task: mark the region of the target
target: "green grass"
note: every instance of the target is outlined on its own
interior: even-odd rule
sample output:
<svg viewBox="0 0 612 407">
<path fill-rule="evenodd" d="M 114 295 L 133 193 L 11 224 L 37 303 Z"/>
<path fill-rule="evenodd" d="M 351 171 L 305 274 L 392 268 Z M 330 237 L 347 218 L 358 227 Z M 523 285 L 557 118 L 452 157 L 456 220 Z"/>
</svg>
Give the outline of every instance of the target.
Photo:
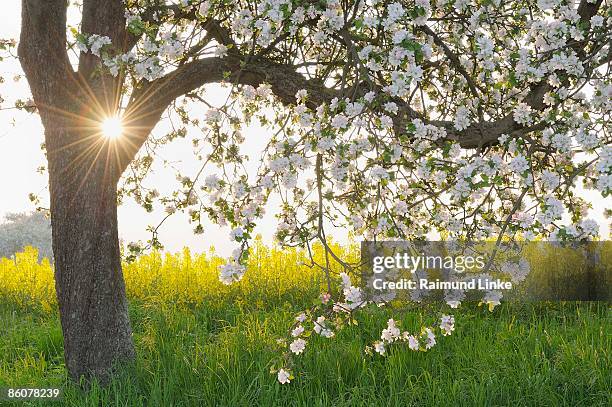
<svg viewBox="0 0 612 407">
<path fill-rule="evenodd" d="M 277 356 L 275 341 L 286 330 L 299 307 L 292 305 L 306 300 L 296 295 L 295 301 L 273 304 L 230 301 L 178 309 L 170 305 L 156 306 L 132 303 L 130 309 L 138 352 L 137 363 L 123 369 L 106 389 L 95 386 L 86 393 L 66 380 L 63 362 L 62 339 L 58 317 L 16 308 L 4 303 L 0 308 L 0 387 L 62 387 L 65 397 L 52 405 L 87 406 L 205 406 L 210 405 L 243 406 L 331 405 L 346 406 L 371 405 L 438 405 L 459 406 L 528 405 L 607 406 L 611 404 L 612 372 L 610 368 L 610 313 L 607 304 L 566 304 L 502 305 L 490 313 L 483 308 L 469 305 L 455 312 L 456 330 L 452 336 L 440 338 L 437 346 L 425 354 L 395 347 L 387 357 L 365 355 L 364 347 L 378 337 L 389 316 L 402 321 L 402 328 L 413 329 L 432 312 L 375 309 L 359 317 L 359 326 L 343 329 L 335 339 L 311 338 L 305 354 L 298 358 L 295 381 L 281 386 L 270 372 L 271 361 Z"/>
</svg>

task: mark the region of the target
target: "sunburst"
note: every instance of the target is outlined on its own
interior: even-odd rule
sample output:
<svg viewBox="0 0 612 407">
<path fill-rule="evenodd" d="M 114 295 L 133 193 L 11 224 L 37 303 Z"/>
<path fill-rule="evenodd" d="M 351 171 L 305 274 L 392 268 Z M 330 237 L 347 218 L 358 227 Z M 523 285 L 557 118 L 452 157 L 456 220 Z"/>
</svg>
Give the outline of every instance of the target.
<svg viewBox="0 0 612 407">
<path fill-rule="evenodd" d="M 122 120 L 118 115 L 115 116 L 107 117 L 100 124 L 101 128 L 101 132 L 103 136 L 109 139 L 116 139 L 122 136 L 124 132 L 124 128 Z"/>
</svg>

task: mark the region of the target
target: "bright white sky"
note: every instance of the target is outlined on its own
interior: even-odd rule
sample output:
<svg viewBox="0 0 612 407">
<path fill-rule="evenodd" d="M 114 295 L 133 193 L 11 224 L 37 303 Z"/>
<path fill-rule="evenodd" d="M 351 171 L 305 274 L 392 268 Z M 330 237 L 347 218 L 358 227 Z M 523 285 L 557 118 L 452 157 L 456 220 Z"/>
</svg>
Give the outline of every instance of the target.
<svg viewBox="0 0 612 407">
<path fill-rule="evenodd" d="M 6 213 L 30 211 L 35 208 L 28 198 L 28 193 L 35 193 L 43 197 L 43 206 L 48 204 L 47 175 L 37 173 L 36 168 L 47 163 L 39 146 L 43 141 L 43 130 L 38 116 L 12 110 L 0 110 L 0 186 L 0 221 Z M 214 245 L 219 253 L 227 256 L 235 245 L 229 241 L 228 230 L 207 223 L 204 235 L 194 235 L 185 215 L 178 213 L 167 220 L 160 232 L 161 240 L 169 251 L 177 251 L 186 245 L 196 251 L 202 251 Z M 147 225 L 156 225 L 164 216 L 163 207 L 150 214 L 131 202 L 119 208 L 119 221 L 120 237 L 126 241 L 148 240 L 150 236 L 146 231 Z M 199 168 L 188 140 L 178 140 L 158 151 L 159 155 L 184 171 L 184 175 L 193 177 Z M 7 108 L 17 95 L 25 99 L 28 94 L 26 80 L 14 84 L 9 78 L 22 73 L 17 60 L 1 62 L 0 69 L 7 82 L 0 85 L 0 95 L 7 99 L 0 107 Z M 4 0 L 2 6 L 2 14 L 0 28 L 0 38 L 18 38 L 20 26 L 20 0 Z M 161 192 L 172 190 L 176 185 L 174 172 L 163 168 L 158 159 L 158 165 L 147 181 L 148 185 L 157 187 Z M 590 190 L 584 195 L 591 200 L 595 208 L 589 215 L 600 223 L 602 236 L 607 237 L 608 223 L 603 216 L 603 208 L 611 206 L 610 199 L 604 201 L 599 193 Z M 254 127 L 245 132 L 247 141 L 245 151 L 250 152 L 252 157 L 257 158 L 257 152 L 263 148 L 268 137 L 265 129 Z M 256 232 L 262 234 L 266 241 L 271 242 L 274 229 L 273 204 Z M 212 99 L 219 99 L 221 95 L 220 89 L 210 88 Z M 341 241 L 345 240 L 346 231 L 336 231 L 335 238 Z M 163 123 L 155 130 L 161 134 L 165 127 Z M 201 115 L 205 112 L 195 112 Z"/>
</svg>

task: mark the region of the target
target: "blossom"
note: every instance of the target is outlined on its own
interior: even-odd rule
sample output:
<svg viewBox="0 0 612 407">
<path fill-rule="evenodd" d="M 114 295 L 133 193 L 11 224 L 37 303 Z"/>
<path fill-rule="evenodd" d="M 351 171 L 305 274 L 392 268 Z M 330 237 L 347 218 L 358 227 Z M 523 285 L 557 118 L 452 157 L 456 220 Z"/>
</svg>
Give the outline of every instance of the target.
<svg viewBox="0 0 612 407">
<path fill-rule="evenodd" d="M 523 228 L 527 228 L 531 226 L 534 220 L 533 216 L 530 214 L 531 213 L 516 211 L 512 217 L 512 220 L 516 222 Z"/>
<path fill-rule="evenodd" d="M 389 102 L 384 105 L 384 109 L 388 112 L 392 114 L 397 114 L 398 110 L 398 105 L 393 102 Z"/>
<path fill-rule="evenodd" d="M 599 190 L 603 192 L 607 191 L 612 190 L 612 174 L 605 174 L 601 173 L 597 179 L 596 186 Z"/>
<path fill-rule="evenodd" d="M 91 53 L 99 57 L 100 57 L 100 51 L 105 45 L 109 45 L 111 44 L 111 40 L 110 38 L 106 36 L 102 36 L 95 34 L 94 34 L 89 37 L 89 44 Z"/>
<path fill-rule="evenodd" d="M 319 141 L 317 145 L 319 151 L 323 152 L 328 151 L 333 148 L 335 143 L 333 139 L 330 137 L 324 137 L 319 140 Z"/>
<path fill-rule="evenodd" d="M 84 53 L 87 53 L 88 51 L 88 45 L 86 37 L 85 39 L 78 38 L 76 42 L 76 45 L 79 50 Z"/>
<path fill-rule="evenodd" d="M 409 335 L 407 339 L 408 341 L 408 348 L 415 351 L 419 349 L 420 345 L 418 339 L 413 335 Z"/>
<path fill-rule="evenodd" d="M 276 172 L 280 172 L 284 170 L 286 170 L 289 165 L 290 161 L 287 157 L 278 157 L 270 162 L 269 166 L 272 171 Z"/>
<path fill-rule="evenodd" d="M 395 2 L 390 4 L 389 4 L 387 8 L 388 18 L 391 21 L 396 21 L 405 15 L 405 11 L 403 7 L 400 3 Z"/>
<path fill-rule="evenodd" d="M 544 11 L 546 10 L 555 8 L 559 3 L 559 0 L 537 0 L 537 4 L 540 9 L 540 10 Z"/>
<path fill-rule="evenodd" d="M 338 130 L 341 129 L 345 129 L 348 125 L 348 119 L 345 115 L 341 114 L 338 114 L 333 117 L 331 124 L 332 126 L 333 127 Z"/>
<path fill-rule="evenodd" d="M 302 353 L 304 350 L 306 345 L 306 341 L 303 339 L 299 338 L 295 340 L 290 344 L 290 348 L 291 352 L 297 355 Z"/>
<path fill-rule="evenodd" d="M 595 220 L 589 219 L 585 219 L 580 222 L 579 226 L 585 235 L 590 236 L 597 236 L 599 233 L 599 225 Z"/>
<path fill-rule="evenodd" d="M 445 297 L 444 298 L 447 304 L 452 308 L 458 308 L 461 303 L 462 300 L 465 299 L 465 292 L 462 290 L 450 290 L 445 293 Z"/>
<path fill-rule="evenodd" d="M 399 327 L 398 329 L 395 322 L 393 319 L 389 319 L 388 322 L 388 327 L 382 331 L 381 339 L 384 341 L 388 342 L 392 342 L 398 338 L 400 334 L 400 332 Z"/>
<path fill-rule="evenodd" d="M 446 302 L 450 307 L 454 309 L 458 308 L 461 303 L 460 301 L 456 300 L 446 300 Z"/>
<path fill-rule="evenodd" d="M 488 305 L 490 311 L 494 311 L 493 310 L 495 306 L 500 304 L 500 301 L 503 295 L 500 291 L 499 291 L 492 290 L 487 292 L 482 301 Z"/>
<path fill-rule="evenodd" d="M 395 212 L 399 215 L 405 215 L 408 210 L 408 206 L 406 202 L 404 201 L 400 201 L 396 202 L 393 208 Z"/>
<path fill-rule="evenodd" d="M 381 355 L 384 355 L 386 350 L 383 342 L 381 341 L 379 341 L 374 343 L 374 351 Z"/>
<path fill-rule="evenodd" d="M 330 337 L 334 336 L 334 334 L 326 325 L 326 318 L 323 316 L 319 316 L 315 322 L 314 331 L 324 337 L 330 338 Z"/>
<path fill-rule="evenodd" d="M 232 240 L 239 240 L 243 237 L 244 233 L 244 231 L 241 227 L 237 227 L 231 231 L 230 236 Z"/>
<path fill-rule="evenodd" d="M 215 54 L 216 57 L 222 58 L 228 55 L 228 47 L 222 44 L 218 44 L 214 54 Z"/>
<path fill-rule="evenodd" d="M 478 49 L 479 47 L 478 56 L 478 57 L 482 59 L 487 58 L 493 54 L 494 49 L 494 45 L 493 41 L 489 38 L 484 36 L 479 36 L 477 39 Z"/>
<path fill-rule="evenodd" d="M 453 3 L 453 8 L 456 10 L 454 11 L 460 12 L 464 11 L 470 3 L 470 0 L 458 0 Z"/>
<path fill-rule="evenodd" d="M 454 324 L 455 321 L 453 316 L 451 315 L 444 315 L 441 317 L 440 328 L 444 336 L 450 335 L 454 329 L 455 329 Z"/>
<path fill-rule="evenodd" d="M 536 219 L 544 226 L 550 225 L 553 221 L 561 218 L 564 212 L 564 207 L 562 202 L 553 196 L 545 196 L 544 210 L 537 215 Z"/>
<path fill-rule="evenodd" d="M 281 368 L 278 372 L 277 377 L 278 381 L 282 384 L 290 383 L 291 375 L 291 373 L 290 372 L 286 370 Z"/>
<path fill-rule="evenodd" d="M 521 174 L 525 171 L 529 169 L 529 163 L 525 157 L 521 155 L 519 155 L 516 157 L 510 162 L 509 167 L 510 170 L 519 174 Z"/>
<path fill-rule="evenodd" d="M 303 102 L 306 100 L 307 96 L 307 92 L 305 89 L 301 89 L 296 93 L 295 97 L 298 102 Z"/>
<path fill-rule="evenodd" d="M 521 102 L 517 104 L 517 105 L 513 111 L 513 117 L 516 122 L 523 125 L 530 125 L 533 121 L 532 115 L 533 111 L 531 107 L 525 103 Z"/>
<path fill-rule="evenodd" d="M 359 307 L 363 305 L 363 301 L 361 288 L 352 286 L 344 288 L 343 293 L 347 302 L 346 304 L 342 304 L 344 308 L 354 309 Z"/>
<path fill-rule="evenodd" d="M 184 48 L 182 43 L 176 39 L 172 37 L 170 33 L 166 33 L 163 37 L 163 42 L 159 50 L 161 56 L 171 58 L 175 58 L 180 56 L 183 52 Z"/>
<path fill-rule="evenodd" d="M 393 43 L 395 44 L 399 44 L 406 38 L 407 38 L 409 34 L 407 30 L 403 29 L 398 29 L 400 30 L 395 31 L 393 35 Z"/>
<path fill-rule="evenodd" d="M 293 337 L 297 337 L 301 335 L 304 331 L 304 327 L 302 325 L 298 325 L 297 327 L 292 330 L 291 334 Z"/>
<path fill-rule="evenodd" d="M 220 181 L 219 177 L 215 174 L 208 175 L 205 179 L 204 183 L 206 187 L 213 190 L 217 190 L 220 189 Z"/>
<path fill-rule="evenodd" d="M 198 11 L 201 16 L 207 16 L 209 11 L 210 11 L 211 6 L 210 1 L 206 0 L 207 1 L 203 1 L 199 6 Z"/>
<path fill-rule="evenodd" d="M 469 111 L 465 106 L 460 106 L 457 110 L 454 125 L 455 128 L 460 131 L 465 129 L 469 126 L 470 122 L 468 117 Z"/>
<path fill-rule="evenodd" d="M 220 273 L 219 278 L 222 283 L 226 285 L 232 284 L 233 282 L 240 281 L 245 273 L 246 269 L 244 265 L 240 264 L 231 261 L 221 266 L 220 267 Z"/>
<path fill-rule="evenodd" d="M 435 335 L 430 327 L 425 329 L 426 338 L 425 349 L 431 349 L 436 343 Z"/>
<path fill-rule="evenodd" d="M 363 104 L 357 101 L 351 103 L 347 103 L 346 109 L 345 111 L 347 115 L 352 117 L 360 115 L 363 112 L 364 106 Z"/>
<path fill-rule="evenodd" d="M 509 274 L 512 281 L 518 283 L 524 280 L 530 271 L 530 267 L 529 262 L 525 259 L 521 259 L 518 263 L 514 263 L 508 262 L 503 263 L 501 267 L 501 271 L 506 274 Z"/>
<path fill-rule="evenodd" d="M 389 179 L 389 175 L 387 171 L 383 168 L 380 166 L 376 166 L 371 169 L 371 176 L 376 180 L 378 180 Z"/>
<path fill-rule="evenodd" d="M 544 170 L 542 173 L 541 179 L 544 189 L 548 189 L 549 190 L 555 188 L 559 185 L 560 179 L 559 175 L 548 170 Z"/>
<path fill-rule="evenodd" d="M 598 27 L 602 27 L 604 22 L 604 20 L 603 16 L 599 15 L 595 15 L 591 17 L 590 21 L 591 27 L 595 28 Z"/>
<path fill-rule="evenodd" d="M 106 58 L 105 60 L 104 58 L 104 63 L 109 69 L 109 71 L 113 77 L 117 77 L 117 76 L 119 72 L 120 66 L 118 62 L 117 58 Z"/>
</svg>

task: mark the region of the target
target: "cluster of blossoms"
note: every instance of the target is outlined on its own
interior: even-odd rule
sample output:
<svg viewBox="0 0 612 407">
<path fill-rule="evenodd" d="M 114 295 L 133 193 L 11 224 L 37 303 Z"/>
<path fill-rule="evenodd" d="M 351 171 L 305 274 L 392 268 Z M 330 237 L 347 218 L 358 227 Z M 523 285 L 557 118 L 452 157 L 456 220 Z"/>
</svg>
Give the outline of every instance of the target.
<svg viewBox="0 0 612 407">
<path fill-rule="evenodd" d="M 395 320 L 389 318 L 387 327 L 381 332 L 381 339 L 365 349 L 366 353 L 371 354 L 373 349 L 377 354 L 385 355 L 391 345 L 407 344 L 409 349 L 416 351 L 426 351 L 432 348 L 436 343 L 436 336 L 434 331 L 437 330 L 444 336 L 450 336 L 455 329 L 455 321 L 453 315 L 442 315 L 438 326 L 432 327 L 423 327 L 418 334 L 411 334 L 407 331 L 401 332 Z M 293 338 L 288 347 L 291 353 L 295 355 L 299 355 L 303 353 L 307 342 L 303 337 L 311 335 L 303 326 L 309 319 L 306 313 L 301 313 L 296 318 L 296 325 L 291 332 L 291 337 Z M 324 316 L 319 316 L 314 323 L 314 332 L 323 337 L 330 338 L 334 336 L 333 332 L 326 326 L 326 320 Z M 275 370 L 278 381 L 282 384 L 290 383 L 290 379 L 293 379 L 293 374 L 291 368 L 285 366 Z M 340 327 L 342 323 L 336 325 Z M 286 354 L 284 360 L 287 360 Z"/>
<path fill-rule="evenodd" d="M 88 37 L 82 36 L 78 37 L 77 46 L 80 51 L 85 53 L 90 52 L 95 56 L 100 57 L 101 55 L 100 53 L 103 47 L 111 44 L 111 39 L 106 36 L 102 36 L 95 34 Z"/>
<path fill-rule="evenodd" d="M 608 145 L 603 148 L 600 153 L 600 158 L 597 164 L 595 169 L 597 178 L 596 185 L 597 189 L 601 190 L 604 196 L 608 196 L 612 194 L 612 146 Z"/>
<path fill-rule="evenodd" d="M 591 240 L 599 236 L 599 224 L 595 221 L 591 219 L 584 219 L 577 224 L 567 225 L 562 227 L 552 233 L 551 240 L 555 241 L 558 240 L 562 241 L 567 240 L 575 241 L 582 240 Z"/>
<path fill-rule="evenodd" d="M 344 301 L 338 302 L 332 302 L 330 294 L 324 294 L 321 298 L 321 304 L 303 312 L 296 316 L 295 323 L 289 333 L 289 340 L 280 340 L 279 343 L 286 348 L 281 359 L 282 367 L 273 370 L 277 375 L 278 381 L 282 384 L 290 383 L 290 379 L 293 379 L 293 356 L 301 355 L 305 351 L 308 341 L 304 338 L 312 338 L 313 333 L 324 338 L 331 338 L 335 336 L 334 330 L 338 330 L 347 325 L 356 324 L 354 312 L 368 303 L 360 289 L 352 285 L 351 280 L 345 273 L 341 273 L 341 278 L 344 289 Z M 370 355 L 373 351 L 380 355 L 385 355 L 392 345 L 407 344 L 409 349 L 415 351 L 427 351 L 436 345 L 436 331 L 443 336 L 450 336 L 455 329 L 455 318 L 451 315 L 441 315 L 438 325 L 422 327 L 417 333 L 412 334 L 407 331 L 402 332 L 394 319 L 389 319 L 386 328 L 381 332 L 380 340 L 365 348 L 365 352 Z M 499 298 L 489 292 L 483 301 L 489 304 L 499 304 Z M 358 307 L 350 305 L 359 303 Z"/>
<path fill-rule="evenodd" d="M 277 372 L 278 381 L 282 384 L 289 383 L 288 376 L 292 374 L 291 366 L 293 357 L 302 354 L 305 350 L 308 342 L 305 338 L 319 337 L 329 339 L 335 337 L 335 332 L 347 325 L 356 324 L 355 311 L 365 306 L 367 302 L 361 288 L 353 286 L 350 277 L 345 273 L 341 273 L 341 278 L 343 290 L 343 301 L 332 301 L 330 292 L 323 294 L 319 304 L 297 315 L 293 326 L 289 332 L 288 340 L 280 340 L 279 343 L 283 346 L 282 367 L 273 371 Z"/>
<path fill-rule="evenodd" d="M 455 328 L 455 321 L 453 315 L 442 315 L 438 327 L 425 327 L 421 328 L 420 332 L 415 334 L 411 334 L 407 331 L 402 332 L 394 319 L 388 319 L 387 328 L 383 329 L 381 336 L 381 340 L 374 343 L 371 349 L 369 346 L 365 351 L 370 353 L 372 348 L 378 355 L 385 355 L 391 345 L 397 345 L 402 344 L 407 345 L 410 350 L 417 351 L 426 351 L 432 348 L 436 345 L 436 336 L 434 330 L 439 329 L 441 334 L 445 336 L 451 335 Z"/>
<path fill-rule="evenodd" d="M 220 267 L 219 276 L 220 281 L 227 285 L 237 281 L 241 280 L 246 270 L 246 267 L 235 260 L 231 262 L 227 263 Z"/>
<path fill-rule="evenodd" d="M 521 102 L 515 108 L 513 112 L 513 117 L 516 122 L 523 125 L 527 126 L 533 123 L 533 119 L 532 114 L 533 112 L 530 106 L 525 103 Z"/>
<path fill-rule="evenodd" d="M 503 296 L 502 292 L 498 290 L 490 290 L 492 291 L 487 291 L 480 304 L 484 304 L 488 305 L 490 311 L 492 311 L 493 310 L 495 306 L 500 305 L 500 301 Z"/>
<path fill-rule="evenodd" d="M 336 304 L 334 308 L 335 311 L 343 311 L 348 312 L 363 306 L 365 301 L 365 299 L 361 288 L 352 285 L 350 277 L 345 273 L 341 273 L 342 284 L 345 301 L 340 303 Z"/>
</svg>

